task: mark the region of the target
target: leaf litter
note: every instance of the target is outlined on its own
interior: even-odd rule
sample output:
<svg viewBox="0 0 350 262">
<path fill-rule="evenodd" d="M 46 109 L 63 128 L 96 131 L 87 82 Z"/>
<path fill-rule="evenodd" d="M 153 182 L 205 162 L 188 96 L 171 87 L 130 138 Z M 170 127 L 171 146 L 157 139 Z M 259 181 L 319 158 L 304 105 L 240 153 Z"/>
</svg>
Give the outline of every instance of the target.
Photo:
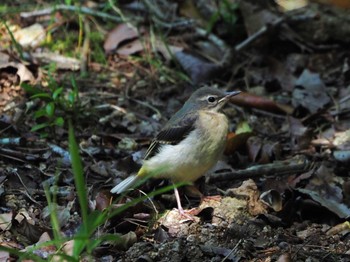
<svg viewBox="0 0 350 262">
<path fill-rule="evenodd" d="M 49 94 L 49 79 L 53 77 L 62 88 L 64 97 L 71 100 L 74 87 L 68 76 L 73 76 L 79 89 L 80 117 L 75 123 L 87 181 L 89 209 L 102 212 L 111 206 L 115 208 L 166 185 L 167 181 L 150 181 L 127 196 L 117 199 L 109 193 L 109 189 L 139 168 L 144 153 L 155 134 L 199 84 L 209 83 L 232 90 L 241 89 L 245 94 L 236 97 L 225 111 L 230 121 L 229 143 L 222 162 L 196 183 L 203 195 L 188 195 L 185 202 L 186 208 L 195 208 L 195 221 L 183 221 L 173 208 L 176 204 L 172 193 L 163 194 L 141 202 L 109 220 L 98 231 L 123 235 L 121 243 L 106 241 L 94 251 L 95 259 L 134 261 L 183 261 L 260 261 L 271 260 L 320 261 L 326 257 L 331 261 L 347 261 L 349 257 L 349 228 L 346 223 L 349 216 L 349 156 L 348 137 L 349 119 L 348 104 L 350 96 L 348 66 L 349 52 L 345 47 L 349 42 L 346 32 L 348 23 L 347 10 L 328 4 L 312 3 L 291 13 L 274 2 L 269 5 L 248 1 L 225 9 L 210 0 L 210 4 L 189 1 L 180 5 L 160 0 L 149 6 L 134 1 L 119 8 L 143 22 L 132 30 L 126 22 L 111 26 L 100 22 L 100 17 L 94 21 L 107 32 L 105 40 L 98 43 L 107 62 L 103 65 L 92 50 L 88 62 L 89 74 L 85 79 L 75 71 L 81 69 L 81 46 L 55 55 L 50 48 L 48 31 L 58 40 L 64 37 L 66 29 L 79 36 L 75 20 L 61 8 L 53 11 L 57 20 L 66 25 L 65 30 L 59 22 L 51 32 L 47 22 L 27 12 L 23 22 L 8 18 L 26 35 L 31 25 L 40 25 L 40 37 L 46 32 L 46 39 L 29 45 L 19 41 L 29 58 L 22 60 L 18 49 L 1 48 L 0 72 L 1 145 L 0 149 L 2 245 L 13 242 L 17 249 L 24 250 L 34 244 L 52 240 L 52 226 L 48 218 L 49 210 L 42 182 L 48 183 L 52 194 L 57 196 L 56 208 L 60 217 L 62 235 L 72 236 L 82 224 L 68 156 L 67 131 L 58 125 L 47 126 L 43 132 L 31 131 L 31 127 L 50 121 L 48 114 L 33 119 L 33 114 L 46 105 L 45 99 L 31 99 L 31 94 L 25 93 L 20 83 L 28 82 Z M 52 246 L 38 250 L 38 255 L 43 258 L 58 251 Z M 7 29 L 1 26 L 3 47 L 12 41 Z M 64 245 L 65 254 L 72 254 L 72 241 Z M 62 116 L 73 113 L 58 109 L 54 112 Z M 46 70 L 50 64 L 56 64 L 56 70 Z M 189 20 L 199 20 L 199 26 Z M 216 197 L 208 200 L 204 196 Z"/>
</svg>

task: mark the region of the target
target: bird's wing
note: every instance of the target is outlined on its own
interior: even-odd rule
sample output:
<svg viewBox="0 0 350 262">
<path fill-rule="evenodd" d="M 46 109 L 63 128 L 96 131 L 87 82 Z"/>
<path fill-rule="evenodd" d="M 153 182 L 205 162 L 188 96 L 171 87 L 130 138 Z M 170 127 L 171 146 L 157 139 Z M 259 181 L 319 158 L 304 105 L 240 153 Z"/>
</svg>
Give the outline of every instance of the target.
<svg viewBox="0 0 350 262">
<path fill-rule="evenodd" d="M 170 120 L 171 125 L 167 125 L 160 131 L 147 150 L 144 158 L 145 160 L 155 155 L 160 146 L 165 144 L 169 144 L 173 145 L 177 144 L 183 140 L 194 128 L 195 122 L 198 116 L 197 114 L 190 114 L 180 117 L 178 121 L 173 122 Z"/>
</svg>

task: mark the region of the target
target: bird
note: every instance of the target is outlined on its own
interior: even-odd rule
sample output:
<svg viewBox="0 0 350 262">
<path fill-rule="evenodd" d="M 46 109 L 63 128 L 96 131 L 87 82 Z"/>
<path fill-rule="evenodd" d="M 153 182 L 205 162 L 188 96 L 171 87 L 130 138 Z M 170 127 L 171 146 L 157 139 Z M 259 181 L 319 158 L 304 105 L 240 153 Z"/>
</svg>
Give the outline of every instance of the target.
<svg viewBox="0 0 350 262">
<path fill-rule="evenodd" d="M 111 193 L 119 194 L 123 193 L 137 185 L 144 179 L 149 176 L 156 178 L 168 179 L 174 183 L 190 183 L 196 181 L 215 165 L 223 153 L 226 143 L 227 135 L 229 130 L 228 119 L 221 109 L 229 101 L 231 97 L 238 95 L 240 91 L 225 92 L 217 88 L 210 86 L 206 86 L 198 89 L 194 92 L 184 104 L 181 109 L 174 114 L 151 143 L 145 154 L 142 165 L 138 172 L 131 175 L 111 189 Z M 182 206 L 178 190 L 174 186 L 174 191 L 177 203 L 178 210 L 181 215 L 187 215 Z"/>
</svg>

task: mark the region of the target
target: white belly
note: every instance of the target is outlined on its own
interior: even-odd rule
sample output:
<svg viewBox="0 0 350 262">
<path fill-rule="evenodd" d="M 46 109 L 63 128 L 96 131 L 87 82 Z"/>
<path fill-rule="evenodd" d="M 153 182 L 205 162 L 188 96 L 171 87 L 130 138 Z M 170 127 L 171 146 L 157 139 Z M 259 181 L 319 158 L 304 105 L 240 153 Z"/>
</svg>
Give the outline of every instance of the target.
<svg viewBox="0 0 350 262">
<path fill-rule="evenodd" d="M 154 172 L 156 177 L 170 179 L 175 182 L 191 182 L 196 180 L 203 175 L 216 164 L 224 149 L 226 142 L 226 138 L 228 130 L 228 125 L 226 116 L 220 113 L 206 112 L 200 112 L 201 116 L 197 124 L 197 128 L 188 135 L 188 137 L 176 145 L 164 145 L 159 148 L 159 153 L 144 162 L 144 166 L 148 172 Z"/>
</svg>

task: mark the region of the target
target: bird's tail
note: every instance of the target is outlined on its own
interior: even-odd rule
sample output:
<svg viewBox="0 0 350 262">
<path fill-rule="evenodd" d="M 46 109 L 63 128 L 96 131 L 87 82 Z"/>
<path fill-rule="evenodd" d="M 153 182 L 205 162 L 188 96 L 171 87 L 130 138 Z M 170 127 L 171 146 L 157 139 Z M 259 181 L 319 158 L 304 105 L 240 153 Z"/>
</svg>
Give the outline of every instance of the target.
<svg viewBox="0 0 350 262">
<path fill-rule="evenodd" d="M 131 188 L 139 181 L 140 177 L 135 174 L 130 176 L 114 187 L 112 188 L 110 192 L 119 194 L 124 192 L 130 188 Z"/>
</svg>

